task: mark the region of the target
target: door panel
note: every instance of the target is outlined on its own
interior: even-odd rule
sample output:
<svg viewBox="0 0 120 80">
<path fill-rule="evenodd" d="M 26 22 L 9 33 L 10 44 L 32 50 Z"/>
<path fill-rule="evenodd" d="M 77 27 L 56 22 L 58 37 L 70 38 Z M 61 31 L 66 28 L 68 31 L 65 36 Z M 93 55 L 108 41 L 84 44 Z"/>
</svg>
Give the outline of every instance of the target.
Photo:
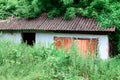
<svg viewBox="0 0 120 80">
<path fill-rule="evenodd" d="M 64 48 L 66 50 L 70 49 L 72 41 L 72 39 L 70 38 L 65 38 L 59 37 L 55 37 L 54 39 L 55 45 L 57 49 L 62 48 Z"/>
<path fill-rule="evenodd" d="M 78 52 L 83 55 L 86 56 L 87 56 L 89 52 L 90 55 L 96 54 L 97 46 L 97 39 L 82 39 L 76 38 L 78 39 L 74 38 L 76 39 L 72 38 L 60 37 L 54 37 L 55 45 L 57 49 L 62 48 L 63 48 L 68 51 L 70 49 L 73 42 L 77 45 L 78 49 Z"/>
<path fill-rule="evenodd" d="M 97 39 L 90 39 L 92 40 L 88 39 L 77 39 L 75 40 L 74 40 L 77 45 L 78 43 L 78 49 L 79 53 L 83 54 L 85 56 L 89 53 L 91 54 L 89 55 L 95 54 L 97 49 Z"/>
</svg>

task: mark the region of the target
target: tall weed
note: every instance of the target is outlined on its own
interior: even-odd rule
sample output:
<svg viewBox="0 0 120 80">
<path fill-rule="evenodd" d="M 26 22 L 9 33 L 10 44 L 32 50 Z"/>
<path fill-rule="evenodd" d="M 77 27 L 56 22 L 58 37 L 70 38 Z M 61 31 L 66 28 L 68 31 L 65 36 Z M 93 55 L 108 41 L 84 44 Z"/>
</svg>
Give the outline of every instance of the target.
<svg viewBox="0 0 120 80">
<path fill-rule="evenodd" d="M 56 50 L 57 49 L 53 46 L 55 45 L 50 45 L 47 47 L 43 46 L 42 44 L 38 44 L 33 46 L 29 46 L 25 44 L 17 44 L 6 42 L 1 41 L 0 44 L 0 80 L 120 80 L 120 57 L 118 56 L 114 58 L 109 59 L 105 61 L 102 60 L 97 57 L 89 57 L 91 56 L 84 57 L 81 55 L 77 53 L 79 52 L 75 49 L 77 48 L 73 46 L 70 51 L 66 51 L 62 49 Z"/>
</svg>

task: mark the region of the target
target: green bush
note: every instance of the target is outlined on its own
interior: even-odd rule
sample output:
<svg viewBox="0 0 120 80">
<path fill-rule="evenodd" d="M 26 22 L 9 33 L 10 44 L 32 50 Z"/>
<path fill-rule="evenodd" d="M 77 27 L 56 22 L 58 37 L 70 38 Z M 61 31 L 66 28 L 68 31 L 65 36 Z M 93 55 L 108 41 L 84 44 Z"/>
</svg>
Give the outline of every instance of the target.
<svg viewBox="0 0 120 80">
<path fill-rule="evenodd" d="M 74 47 L 69 51 L 67 52 L 61 49 L 62 50 L 56 50 L 54 46 L 52 45 L 46 47 L 40 44 L 35 45 L 33 46 L 29 46 L 25 44 L 15 44 L 7 42 L 0 42 L 0 80 L 120 80 L 120 57 L 118 56 L 114 58 L 109 59 L 105 61 L 100 60 L 102 59 L 97 58 L 93 58 L 89 56 L 86 58 L 83 57 L 79 55 Z"/>
</svg>

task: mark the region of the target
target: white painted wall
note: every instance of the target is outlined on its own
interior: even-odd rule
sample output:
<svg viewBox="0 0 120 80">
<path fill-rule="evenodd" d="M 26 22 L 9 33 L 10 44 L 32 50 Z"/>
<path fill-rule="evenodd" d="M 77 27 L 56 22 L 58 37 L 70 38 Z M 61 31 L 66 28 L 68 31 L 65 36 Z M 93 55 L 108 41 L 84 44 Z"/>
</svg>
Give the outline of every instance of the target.
<svg viewBox="0 0 120 80">
<path fill-rule="evenodd" d="M 55 36 L 58 37 L 69 37 L 73 38 L 71 37 L 78 38 L 97 38 L 98 40 L 98 52 L 100 56 L 101 59 L 108 59 L 109 57 L 109 43 L 108 36 L 106 35 L 99 35 L 85 34 L 72 34 L 58 33 L 36 33 L 36 44 L 41 43 L 42 42 L 47 44 L 44 45 L 46 45 L 50 44 L 54 42 L 54 38 Z M 0 35 L 0 40 L 7 40 L 11 42 L 17 43 L 21 43 L 22 39 L 21 33 L 17 32 L 19 33 L 2 33 L 2 35 Z"/>
<path fill-rule="evenodd" d="M 1 33 L 0 36 L 0 40 L 4 41 L 8 41 L 14 43 L 21 43 L 22 37 L 21 38 L 21 33 Z"/>
<path fill-rule="evenodd" d="M 107 35 L 103 35 L 105 36 L 100 36 L 99 39 L 99 43 L 98 48 L 99 46 L 99 53 L 101 54 L 99 54 L 102 59 L 107 59 L 109 56 L 109 40 Z"/>
<path fill-rule="evenodd" d="M 46 45 L 54 42 L 54 38 L 55 36 L 58 37 L 69 37 L 73 38 L 71 37 L 78 38 L 97 38 L 98 40 L 98 52 L 100 56 L 101 59 L 108 59 L 109 57 L 109 43 L 108 36 L 106 35 L 99 35 L 85 34 L 72 34 L 58 33 L 36 33 L 36 43 L 40 43 L 41 42 L 46 43 Z"/>
</svg>

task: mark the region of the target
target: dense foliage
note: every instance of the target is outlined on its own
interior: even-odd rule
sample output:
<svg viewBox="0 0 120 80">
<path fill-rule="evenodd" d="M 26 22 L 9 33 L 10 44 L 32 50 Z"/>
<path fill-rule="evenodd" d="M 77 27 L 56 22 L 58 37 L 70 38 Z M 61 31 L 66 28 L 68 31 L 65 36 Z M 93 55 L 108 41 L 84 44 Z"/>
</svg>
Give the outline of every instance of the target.
<svg viewBox="0 0 120 80">
<path fill-rule="evenodd" d="M 69 18 L 73 18 L 78 14 L 82 14 L 84 16 L 96 18 L 97 20 L 101 22 L 102 25 L 107 27 L 110 26 L 116 25 L 116 27 L 119 27 L 120 23 L 120 16 L 119 18 L 120 10 L 120 4 L 119 0 L 0 0 L 0 18 L 4 19 L 5 18 L 9 16 L 15 16 L 19 17 L 32 18 L 36 17 L 42 13 L 45 12 L 47 12 L 49 17 L 51 18 L 59 16 L 64 16 L 64 18 L 69 19 Z"/>
<path fill-rule="evenodd" d="M 56 50 L 53 45 L 52 45 L 48 47 L 44 47 L 42 43 L 42 45 L 39 44 L 32 47 L 24 44 L 18 44 L 20 45 L 13 44 L 6 42 L 0 42 L 0 80 L 120 80 L 120 56 L 103 61 L 98 58 L 89 58 L 91 57 L 85 58 L 81 57 L 76 51 L 76 49 L 74 46 L 70 52 L 66 52 L 63 50 Z"/>
</svg>

